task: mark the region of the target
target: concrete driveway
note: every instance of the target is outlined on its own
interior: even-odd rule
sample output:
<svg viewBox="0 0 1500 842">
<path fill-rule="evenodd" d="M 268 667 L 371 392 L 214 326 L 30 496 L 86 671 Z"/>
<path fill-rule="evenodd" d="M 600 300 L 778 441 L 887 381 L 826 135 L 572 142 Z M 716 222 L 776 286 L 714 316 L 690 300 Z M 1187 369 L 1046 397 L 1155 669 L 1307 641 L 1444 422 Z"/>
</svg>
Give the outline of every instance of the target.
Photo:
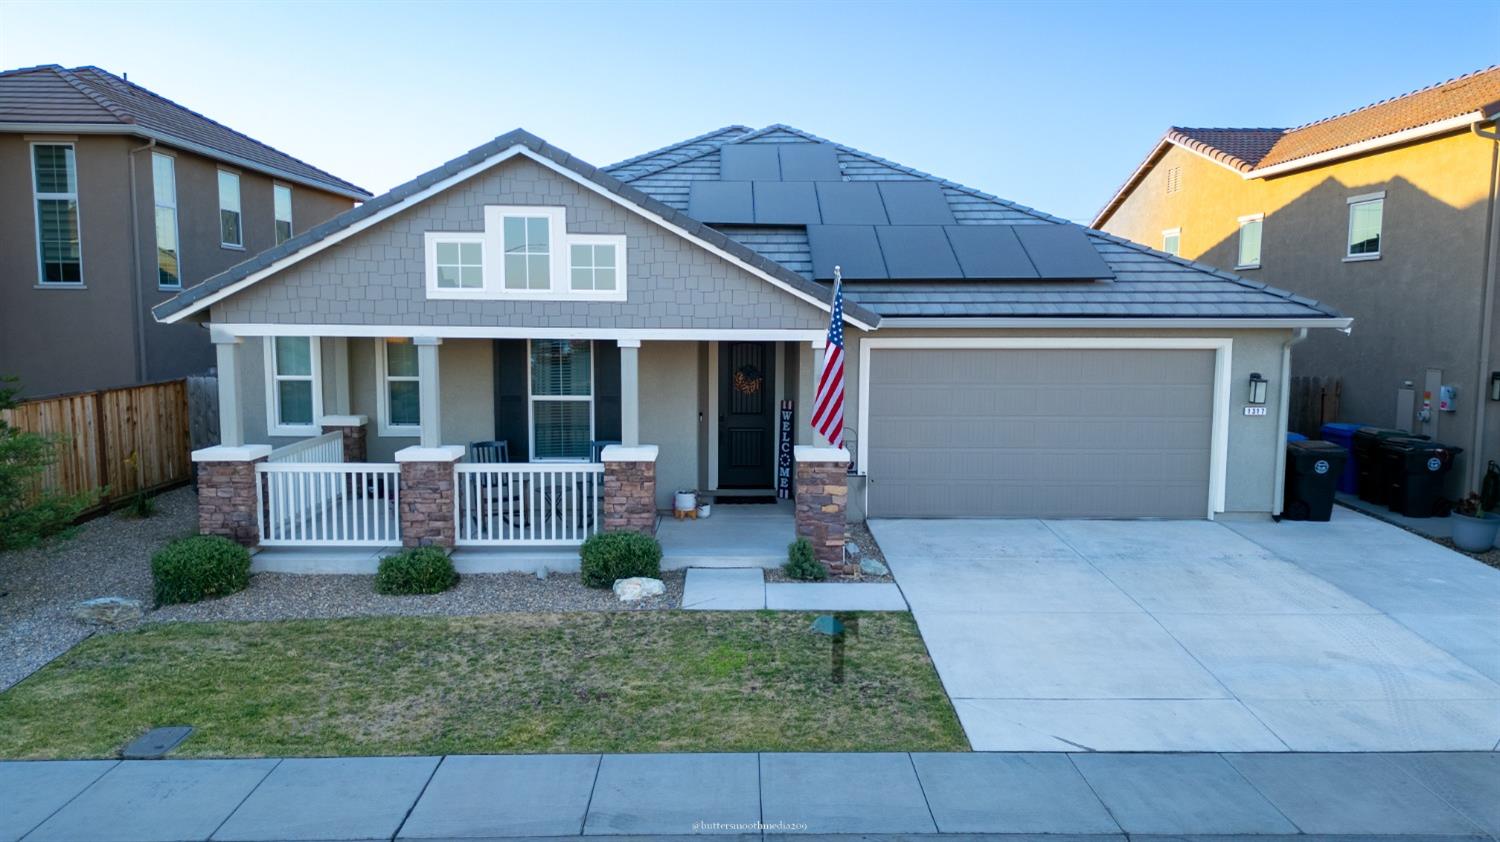
<svg viewBox="0 0 1500 842">
<path fill-rule="evenodd" d="M 1367 516 L 1339 509 L 1331 523 L 1214 523 L 1203 521 L 872 520 L 871 526 L 921 629 L 942 680 L 975 750 L 1138 751 L 1373 751 L 1500 750 L 1500 572 Z"/>
</svg>

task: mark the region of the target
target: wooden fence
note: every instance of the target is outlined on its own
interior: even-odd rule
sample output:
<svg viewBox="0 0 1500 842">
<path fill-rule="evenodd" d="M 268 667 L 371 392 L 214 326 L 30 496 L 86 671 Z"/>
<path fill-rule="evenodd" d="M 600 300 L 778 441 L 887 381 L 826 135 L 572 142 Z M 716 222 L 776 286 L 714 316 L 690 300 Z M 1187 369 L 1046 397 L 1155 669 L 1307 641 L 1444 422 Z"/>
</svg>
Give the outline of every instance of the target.
<svg viewBox="0 0 1500 842">
<path fill-rule="evenodd" d="M 1341 388 L 1341 379 L 1333 378 L 1298 376 L 1291 379 L 1290 390 L 1288 430 L 1313 438 L 1320 438 L 1322 424 L 1339 420 Z"/>
<path fill-rule="evenodd" d="M 38 490 L 76 493 L 106 488 L 108 496 L 100 500 L 101 508 L 142 489 L 151 491 L 191 480 L 193 468 L 190 458 L 188 393 L 185 379 L 136 386 L 31 399 L 0 413 L 0 418 L 20 429 L 61 437 L 56 461 L 43 475 Z"/>
</svg>

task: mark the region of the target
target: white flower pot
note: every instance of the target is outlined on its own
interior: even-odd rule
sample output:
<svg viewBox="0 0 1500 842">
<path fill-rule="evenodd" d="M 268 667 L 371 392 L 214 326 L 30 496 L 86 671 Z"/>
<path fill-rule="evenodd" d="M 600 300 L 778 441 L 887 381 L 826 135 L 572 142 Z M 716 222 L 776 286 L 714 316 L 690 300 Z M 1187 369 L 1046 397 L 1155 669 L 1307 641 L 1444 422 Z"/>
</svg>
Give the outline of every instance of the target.
<svg viewBox="0 0 1500 842">
<path fill-rule="evenodd" d="M 674 510 L 683 512 L 692 511 L 697 508 L 696 493 L 693 491 L 679 491 L 675 493 L 674 502 Z"/>
<path fill-rule="evenodd" d="M 1464 550 L 1476 553 L 1485 552 L 1495 546 L 1497 535 L 1500 530 L 1500 516 L 1486 513 L 1480 517 L 1467 516 L 1455 512 L 1452 516 L 1452 539 L 1455 545 Z"/>
</svg>

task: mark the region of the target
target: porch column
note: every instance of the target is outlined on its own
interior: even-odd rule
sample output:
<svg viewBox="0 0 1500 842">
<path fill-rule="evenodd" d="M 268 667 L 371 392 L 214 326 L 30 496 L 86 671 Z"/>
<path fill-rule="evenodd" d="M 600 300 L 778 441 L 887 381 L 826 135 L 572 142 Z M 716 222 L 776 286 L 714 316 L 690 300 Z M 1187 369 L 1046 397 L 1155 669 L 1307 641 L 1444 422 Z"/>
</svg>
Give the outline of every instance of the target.
<svg viewBox="0 0 1500 842">
<path fill-rule="evenodd" d="M 269 445 L 217 446 L 192 451 L 191 457 L 196 466 L 198 479 L 198 509 L 200 534 L 224 536 L 245 546 L 255 546 L 259 541 L 256 486 L 257 482 L 256 465 L 266 460 L 272 450 Z"/>
<path fill-rule="evenodd" d="M 463 458 L 465 447 L 458 445 L 428 447 L 419 445 L 398 450 L 394 456 L 400 470 L 398 515 L 403 547 L 435 546 L 450 550 L 455 544 L 456 519 L 455 512 L 455 464 Z"/>
<path fill-rule="evenodd" d="M 800 378 L 798 415 L 794 439 L 796 443 L 822 441 L 812 430 L 812 414 L 815 408 L 815 398 L 827 339 L 821 337 L 809 343 L 804 377 Z"/>
<path fill-rule="evenodd" d="M 623 446 L 632 447 L 639 445 L 639 356 L 640 340 L 622 339 L 618 341 L 620 361 L 621 417 L 621 437 Z"/>
<path fill-rule="evenodd" d="M 851 457 L 846 448 L 802 446 L 793 448 L 796 465 L 795 488 L 795 532 L 798 537 L 807 538 L 812 545 L 815 557 L 835 575 L 858 573 L 857 563 L 845 562 L 844 546 L 847 521 L 847 468 Z"/>
<path fill-rule="evenodd" d="M 350 412 L 350 383 L 348 349 L 349 338 L 345 337 L 330 337 L 324 340 L 331 345 L 331 388 L 324 401 L 324 410 L 333 415 L 347 416 Z"/>
<path fill-rule="evenodd" d="M 240 381 L 237 364 L 238 358 L 237 349 L 242 345 L 242 339 L 213 326 L 210 330 L 210 338 L 215 348 L 216 356 L 220 445 L 226 447 L 241 447 L 244 443 L 244 431 L 240 400 Z"/>
<path fill-rule="evenodd" d="M 438 354 L 442 339 L 437 337 L 417 337 L 412 340 L 418 351 L 420 424 L 420 447 L 426 449 L 441 447 L 441 423 L 439 401 L 440 392 Z"/>
<path fill-rule="evenodd" d="M 324 434 L 338 432 L 342 433 L 342 442 L 343 462 L 348 463 L 362 463 L 367 461 L 367 429 L 368 417 L 364 415 L 324 415 L 318 420 Z"/>
<path fill-rule="evenodd" d="M 655 467 L 659 449 L 657 445 L 640 445 L 634 446 L 612 445 L 604 448 L 601 457 L 604 464 L 604 489 L 603 506 L 605 531 L 632 531 L 655 535 L 657 515 L 655 497 L 656 492 Z"/>
</svg>

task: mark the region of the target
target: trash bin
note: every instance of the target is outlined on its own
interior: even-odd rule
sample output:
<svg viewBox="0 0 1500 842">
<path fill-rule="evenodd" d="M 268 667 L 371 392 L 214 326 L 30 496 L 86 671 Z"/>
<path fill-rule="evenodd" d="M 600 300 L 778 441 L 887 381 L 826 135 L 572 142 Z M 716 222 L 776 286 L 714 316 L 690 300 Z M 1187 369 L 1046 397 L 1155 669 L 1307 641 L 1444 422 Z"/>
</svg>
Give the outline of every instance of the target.
<svg viewBox="0 0 1500 842">
<path fill-rule="evenodd" d="M 1426 436 L 1414 436 L 1407 431 L 1369 426 L 1362 426 L 1357 429 L 1353 435 L 1351 452 L 1357 476 L 1356 482 L 1358 495 L 1361 500 L 1384 505 L 1389 501 L 1390 479 L 1385 475 L 1386 460 L 1379 455 L 1381 444 L 1385 440 L 1395 438 L 1406 438 L 1425 440 Z"/>
<path fill-rule="evenodd" d="M 1347 450 L 1329 441 L 1294 441 L 1288 443 L 1284 501 L 1282 518 L 1290 520 L 1330 521 L 1333 506 L 1335 489 L 1349 455 Z"/>
<path fill-rule="evenodd" d="M 1413 518 L 1424 518 L 1442 514 L 1444 505 L 1443 486 L 1448 472 L 1462 449 L 1427 440 L 1408 438 L 1388 438 L 1381 442 L 1379 453 L 1384 463 L 1384 474 L 1388 483 L 1389 493 L 1386 501 L 1390 510 Z"/>
<path fill-rule="evenodd" d="M 1308 436 L 1293 432 L 1288 432 L 1286 435 L 1287 442 L 1299 442 L 1308 440 Z"/>
<path fill-rule="evenodd" d="M 1344 469 L 1338 478 L 1337 491 L 1354 495 L 1358 491 L 1356 461 L 1353 457 L 1354 446 L 1353 441 L 1355 432 L 1360 428 L 1359 424 L 1331 422 L 1321 426 L 1320 435 L 1322 440 L 1334 443 L 1349 452 L 1350 458 L 1346 459 Z"/>
</svg>

